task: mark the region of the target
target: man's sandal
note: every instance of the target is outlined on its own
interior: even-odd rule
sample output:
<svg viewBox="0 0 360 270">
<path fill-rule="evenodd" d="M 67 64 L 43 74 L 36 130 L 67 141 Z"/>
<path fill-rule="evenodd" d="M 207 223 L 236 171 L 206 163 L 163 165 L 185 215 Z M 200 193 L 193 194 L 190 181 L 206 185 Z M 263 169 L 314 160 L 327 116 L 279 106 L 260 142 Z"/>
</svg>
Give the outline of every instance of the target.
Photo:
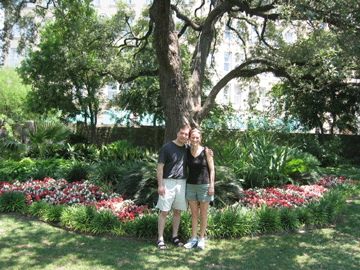
<svg viewBox="0 0 360 270">
<path fill-rule="evenodd" d="M 180 247 L 184 246 L 184 245 L 180 240 L 178 236 L 174 236 L 176 237 L 173 237 L 171 241 L 175 246 Z"/>
<path fill-rule="evenodd" d="M 157 247 L 161 250 L 167 250 L 168 249 L 164 241 L 162 240 L 158 240 L 157 245 Z"/>
</svg>

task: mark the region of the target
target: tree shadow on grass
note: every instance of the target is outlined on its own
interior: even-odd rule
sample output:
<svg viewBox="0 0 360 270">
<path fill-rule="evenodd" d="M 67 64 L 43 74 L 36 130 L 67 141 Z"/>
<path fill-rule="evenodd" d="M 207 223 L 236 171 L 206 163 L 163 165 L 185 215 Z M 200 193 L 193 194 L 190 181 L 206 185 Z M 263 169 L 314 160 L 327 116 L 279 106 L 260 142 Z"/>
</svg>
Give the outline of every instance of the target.
<svg viewBox="0 0 360 270">
<path fill-rule="evenodd" d="M 245 237 L 233 240 L 227 239 L 207 241 L 207 248 L 203 251 L 197 249 L 187 250 L 170 246 L 170 250 L 161 251 L 156 248 L 155 241 L 118 237 L 95 236 L 73 232 L 24 216 L 16 214 L 0 214 L 0 269 L 118 269 L 122 268 L 141 269 L 358 269 L 360 260 L 360 200 L 358 199 L 350 202 L 341 222 L 328 228 L 310 231 L 305 233 L 267 235 L 258 237 Z"/>
</svg>

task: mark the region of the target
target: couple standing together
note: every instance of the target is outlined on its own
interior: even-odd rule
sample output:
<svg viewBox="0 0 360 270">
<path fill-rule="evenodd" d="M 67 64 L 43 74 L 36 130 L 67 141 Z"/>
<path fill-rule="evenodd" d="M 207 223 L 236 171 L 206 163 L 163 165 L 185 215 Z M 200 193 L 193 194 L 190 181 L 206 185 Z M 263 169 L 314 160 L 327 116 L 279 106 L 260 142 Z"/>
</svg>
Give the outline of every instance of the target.
<svg viewBox="0 0 360 270">
<path fill-rule="evenodd" d="M 177 246 L 183 246 L 188 249 L 196 246 L 201 249 L 205 249 L 205 241 L 204 237 L 207 224 L 207 212 L 210 201 L 213 201 L 214 194 L 215 171 L 212 151 L 204 148 L 201 144 L 201 132 L 197 129 L 192 129 L 187 125 L 183 125 L 177 131 L 177 138 L 173 141 L 169 142 L 162 146 L 159 155 L 157 171 L 158 189 L 159 199 L 156 208 L 160 209 L 158 221 L 158 248 L 163 250 L 167 249 L 163 235 L 167 216 L 171 209 L 173 210 L 172 230 L 172 243 Z M 187 244 L 183 245 L 178 236 L 178 232 L 180 221 L 181 211 L 187 210 L 187 200 L 191 208 L 192 224 L 192 237 Z M 200 211 L 200 237 L 197 239 L 199 209 Z M 189 139 L 190 145 L 187 144 Z"/>
</svg>

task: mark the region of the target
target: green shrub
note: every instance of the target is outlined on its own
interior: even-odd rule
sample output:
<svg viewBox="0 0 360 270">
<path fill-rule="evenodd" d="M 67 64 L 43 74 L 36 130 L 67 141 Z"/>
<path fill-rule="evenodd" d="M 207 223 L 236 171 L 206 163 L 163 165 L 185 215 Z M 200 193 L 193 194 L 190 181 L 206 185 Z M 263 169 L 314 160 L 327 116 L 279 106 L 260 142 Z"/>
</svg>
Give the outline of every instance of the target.
<svg viewBox="0 0 360 270">
<path fill-rule="evenodd" d="M 61 214 L 60 221 L 61 225 L 72 228 L 73 230 L 77 231 L 86 232 L 90 232 L 91 228 L 90 224 L 95 216 L 96 214 L 96 210 L 91 206 L 79 205 L 75 205 L 73 206 L 69 206 L 64 208 Z"/>
<path fill-rule="evenodd" d="M 46 164 L 40 164 L 36 166 L 31 170 L 31 178 L 34 180 L 42 180 L 46 178 L 47 177 L 54 177 L 55 173 L 54 171 L 49 168 L 44 165 Z"/>
<path fill-rule="evenodd" d="M 328 224 L 328 213 L 326 205 L 319 202 L 314 201 L 310 203 L 309 203 L 307 207 L 310 209 L 311 214 L 313 218 L 313 225 L 317 227 L 321 227 L 327 224 Z"/>
<path fill-rule="evenodd" d="M 14 179 L 18 180 L 19 181 L 27 181 L 31 176 L 31 172 L 35 165 L 35 161 L 34 161 L 29 158 L 25 158 L 20 161 L 9 160 L 3 161 L 0 164 L 0 181 L 3 181 L 8 182 Z"/>
<path fill-rule="evenodd" d="M 157 201 L 158 197 L 157 188 L 158 187 L 156 174 L 157 166 L 157 161 L 155 157 L 148 157 L 147 161 L 133 162 L 125 164 L 117 169 L 117 173 L 116 183 L 114 187 L 116 192 L 122 194 L 126 195 L 126 198 L 133 200 L 136 204 L 141 205 L 148 205 L 151 207 L 155 205 Z"/>
<path fill-rule="evenodd" d="M 312 226 L 314 223 L 314 216 L 313 216 L 310 208 L 306 205 L 303 206 L 296 209 L 297 216 L 299 220 L 300 224 L 303 224 L 307 227 Z"/>
<path fill-rule="evenodd" d="M 0 199 L 0 212 L 18 212 L 23 213 L 27 211 L 27 201 L 26 196 L 25 194 L 18 191 L 13 191 L 9 192 L 5 192 L 1 194 Z"/>
<path fill-rule="evenodd" d="M 91 166 L 91 165 L 85 162 L 78 161 L 74 160 L 76 161 L 71 162 L 65 172 L 63 170 L 65 180 L 70 183 L 77 182 L 83 180 L 87 180 L 90 174 Z"/>
<path fill-rule="evenodd" d="M 244 133 L 243 137 L 236 136 L 219 142 L 219 144 L 214 146 L 215 162 L 218 166 L 225 166 L 231 168 L 244 189 L 259 187 L 260 188 L 277 186 L 289 183 L 299 182 L 300 183 L 308 183 L 316 181 L 316 168 L 320 163 L 315 157 L 309 154 L 287 145 L 281 146 L 279 141 L 274 133 L 267 133 L 263 131 L 252 132 Z"/>
<path fill-rule="evenodd" d="M 275 208 L 270 208 L 267 206 L 263 206 L 263 207 L 259 209 L 256 211 L 258 218 L 258 230 L 263 233 L 270 233 L 275 232 L 281 230 L 281 220 L 279 210 Z"/>
<path fill-rule="evenodd" d="M 229 207 L 224 210 L 219 210 L 214 208 L 210 208 L 208 215 L 208 220 L 207 233 L 208 237 L 213 238 L 219 238 L 240 237 L 254 232 L 255 226 L 257 221 L 256 220 L 253 211 L 242 207 L 236 208 L 234 209 Z"/>
<path fill-rule="evenodd" d="M 282 229 L 286 231 L 296 231 L 300 228 L 301 224 L 298 218 L 297 213 L 294 209 L 286 208 L 288 207 L 282 207 L 279 212 L 281 225 Z"/>
<path fill-rule="evenodd" d="M 130 141 L 124 140 L 120 140 L 110 144 L 107 146 L 103 146 L 100 150 L 99 157 L 101 160 L 104 159 L 117 160 L 121 162 L 136 161 L 142 160 L 144 158 L 149 155 L 149 151 L 144 147 L 134 147 Z"/>
<path fill-rule="evenodd" d="M 100 212 L 96 212 L 93 218 L 90 223 L 91 228 L 91 232 L 95 234 L 106 233 L 110 232 L 120 225 L 121 224 L 118 218 L 109 210 L 105 210 Z"/>
<path fill-rule="evenodd" d="M 180 226 L 179 227 L 178 235 L 180 238 L 185 240 L 191 238 L 192 234 L 192 221 L 191 212 L 189 211 L 182 211 L 181 214 Z M 200 213 L 199 215 L 199 227 L 200 225 Z M 199 228 L 198 232 L 200 230 Z"/>
<path fill-rule="evenodd" d="M 43 212 L 42 216 L 44 221 L 47 222 L 60 222 L 62 213 L 65 207 L 66 206 L 62 205 L 56 204 L 57 205 L 52 205 L 47 209 Z"/>
<path fill-rule="evenodd" d="M 158 215 L 156 211 L 155 213 L 138 217 L 132 222 L 126 222 L 130 224 L 128 224 L 126 232 L 130 235 L 134 235 L 138 237 L 151 238 L 155 237 L 157 235 L 158 223 Z M 182 225 L 180 225 L 180 228 L 182 228 Z"/>
<path fill-rule="evenodd" d="M 51 204 L 47 202 L 43 201 L 38 201 L 40 202 L 34 202 L 30 205 L 29 210 L 29 214 L 34 217 L 38 218 L 42 218 L 44 214 L 51 206 Z"/>
<path fill-rule="evenodd" d="M 215 189 L 215 193 L 213 205 L 217 208 L 222 208 L 233 204 L 239 200 L 239 196 L 241 189 L 239 182 L 236 177 L 231 168 L 223 166 L 216 166 Z"/>
<path fill-rule="evenodd" d="M 147 161 L 144 161 L 138 165 L 142 166 L 140 167 L 141 178 L 136 188 L 136 192 L 134 195 L 134 202 L 140 205 L 148 205 L 153 208 L 156 204 L 158 199 L 158 185 L 156 173 L 157 173 L 157 159 L 154 157 L 149 157 Z M 130 175 L 126 175 L 122 180 L 123 185 L 130 176 Z M 136 175 L 136 171 L 133 171 L 132 175 Z M 131 188 L 130 186 L 127 188 Z M 130 189 L 129 190 L 130 193 Z"/>
<path fill-rule="evenodd" d="M 106 186 L 110 188 L 111 188 L 118 183 L 122 177 L 124 170 L 125 170 L 120 162 L 116 160 L 111 160 L 105 159 L 94 165 L 94 166 L 90 179 L 93 183 L 99 186 Z"/>
</svg>

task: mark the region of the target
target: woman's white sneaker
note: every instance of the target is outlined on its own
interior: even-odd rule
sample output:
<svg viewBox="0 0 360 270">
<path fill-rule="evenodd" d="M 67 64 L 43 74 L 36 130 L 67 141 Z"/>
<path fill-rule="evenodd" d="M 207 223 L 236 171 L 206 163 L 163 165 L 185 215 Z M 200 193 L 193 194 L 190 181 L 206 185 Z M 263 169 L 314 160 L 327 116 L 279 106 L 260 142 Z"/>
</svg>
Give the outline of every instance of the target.
<svg viewBox="0 0 360 270">
<path fill-rule="evenodd" d="M 204 238 L 200 238 L 197 243 L 197 247 L 200 249 L 204 250 L 205 248 L 205 239 Z"/>
<path fill-rule="evenodd" d="M 194 239 L 190 239 L 184 246 L 186 249 L 190 249 L 195 247 L 197 245 L 198 241 L 196 238 L 192 238 Z"/>
</svg>

